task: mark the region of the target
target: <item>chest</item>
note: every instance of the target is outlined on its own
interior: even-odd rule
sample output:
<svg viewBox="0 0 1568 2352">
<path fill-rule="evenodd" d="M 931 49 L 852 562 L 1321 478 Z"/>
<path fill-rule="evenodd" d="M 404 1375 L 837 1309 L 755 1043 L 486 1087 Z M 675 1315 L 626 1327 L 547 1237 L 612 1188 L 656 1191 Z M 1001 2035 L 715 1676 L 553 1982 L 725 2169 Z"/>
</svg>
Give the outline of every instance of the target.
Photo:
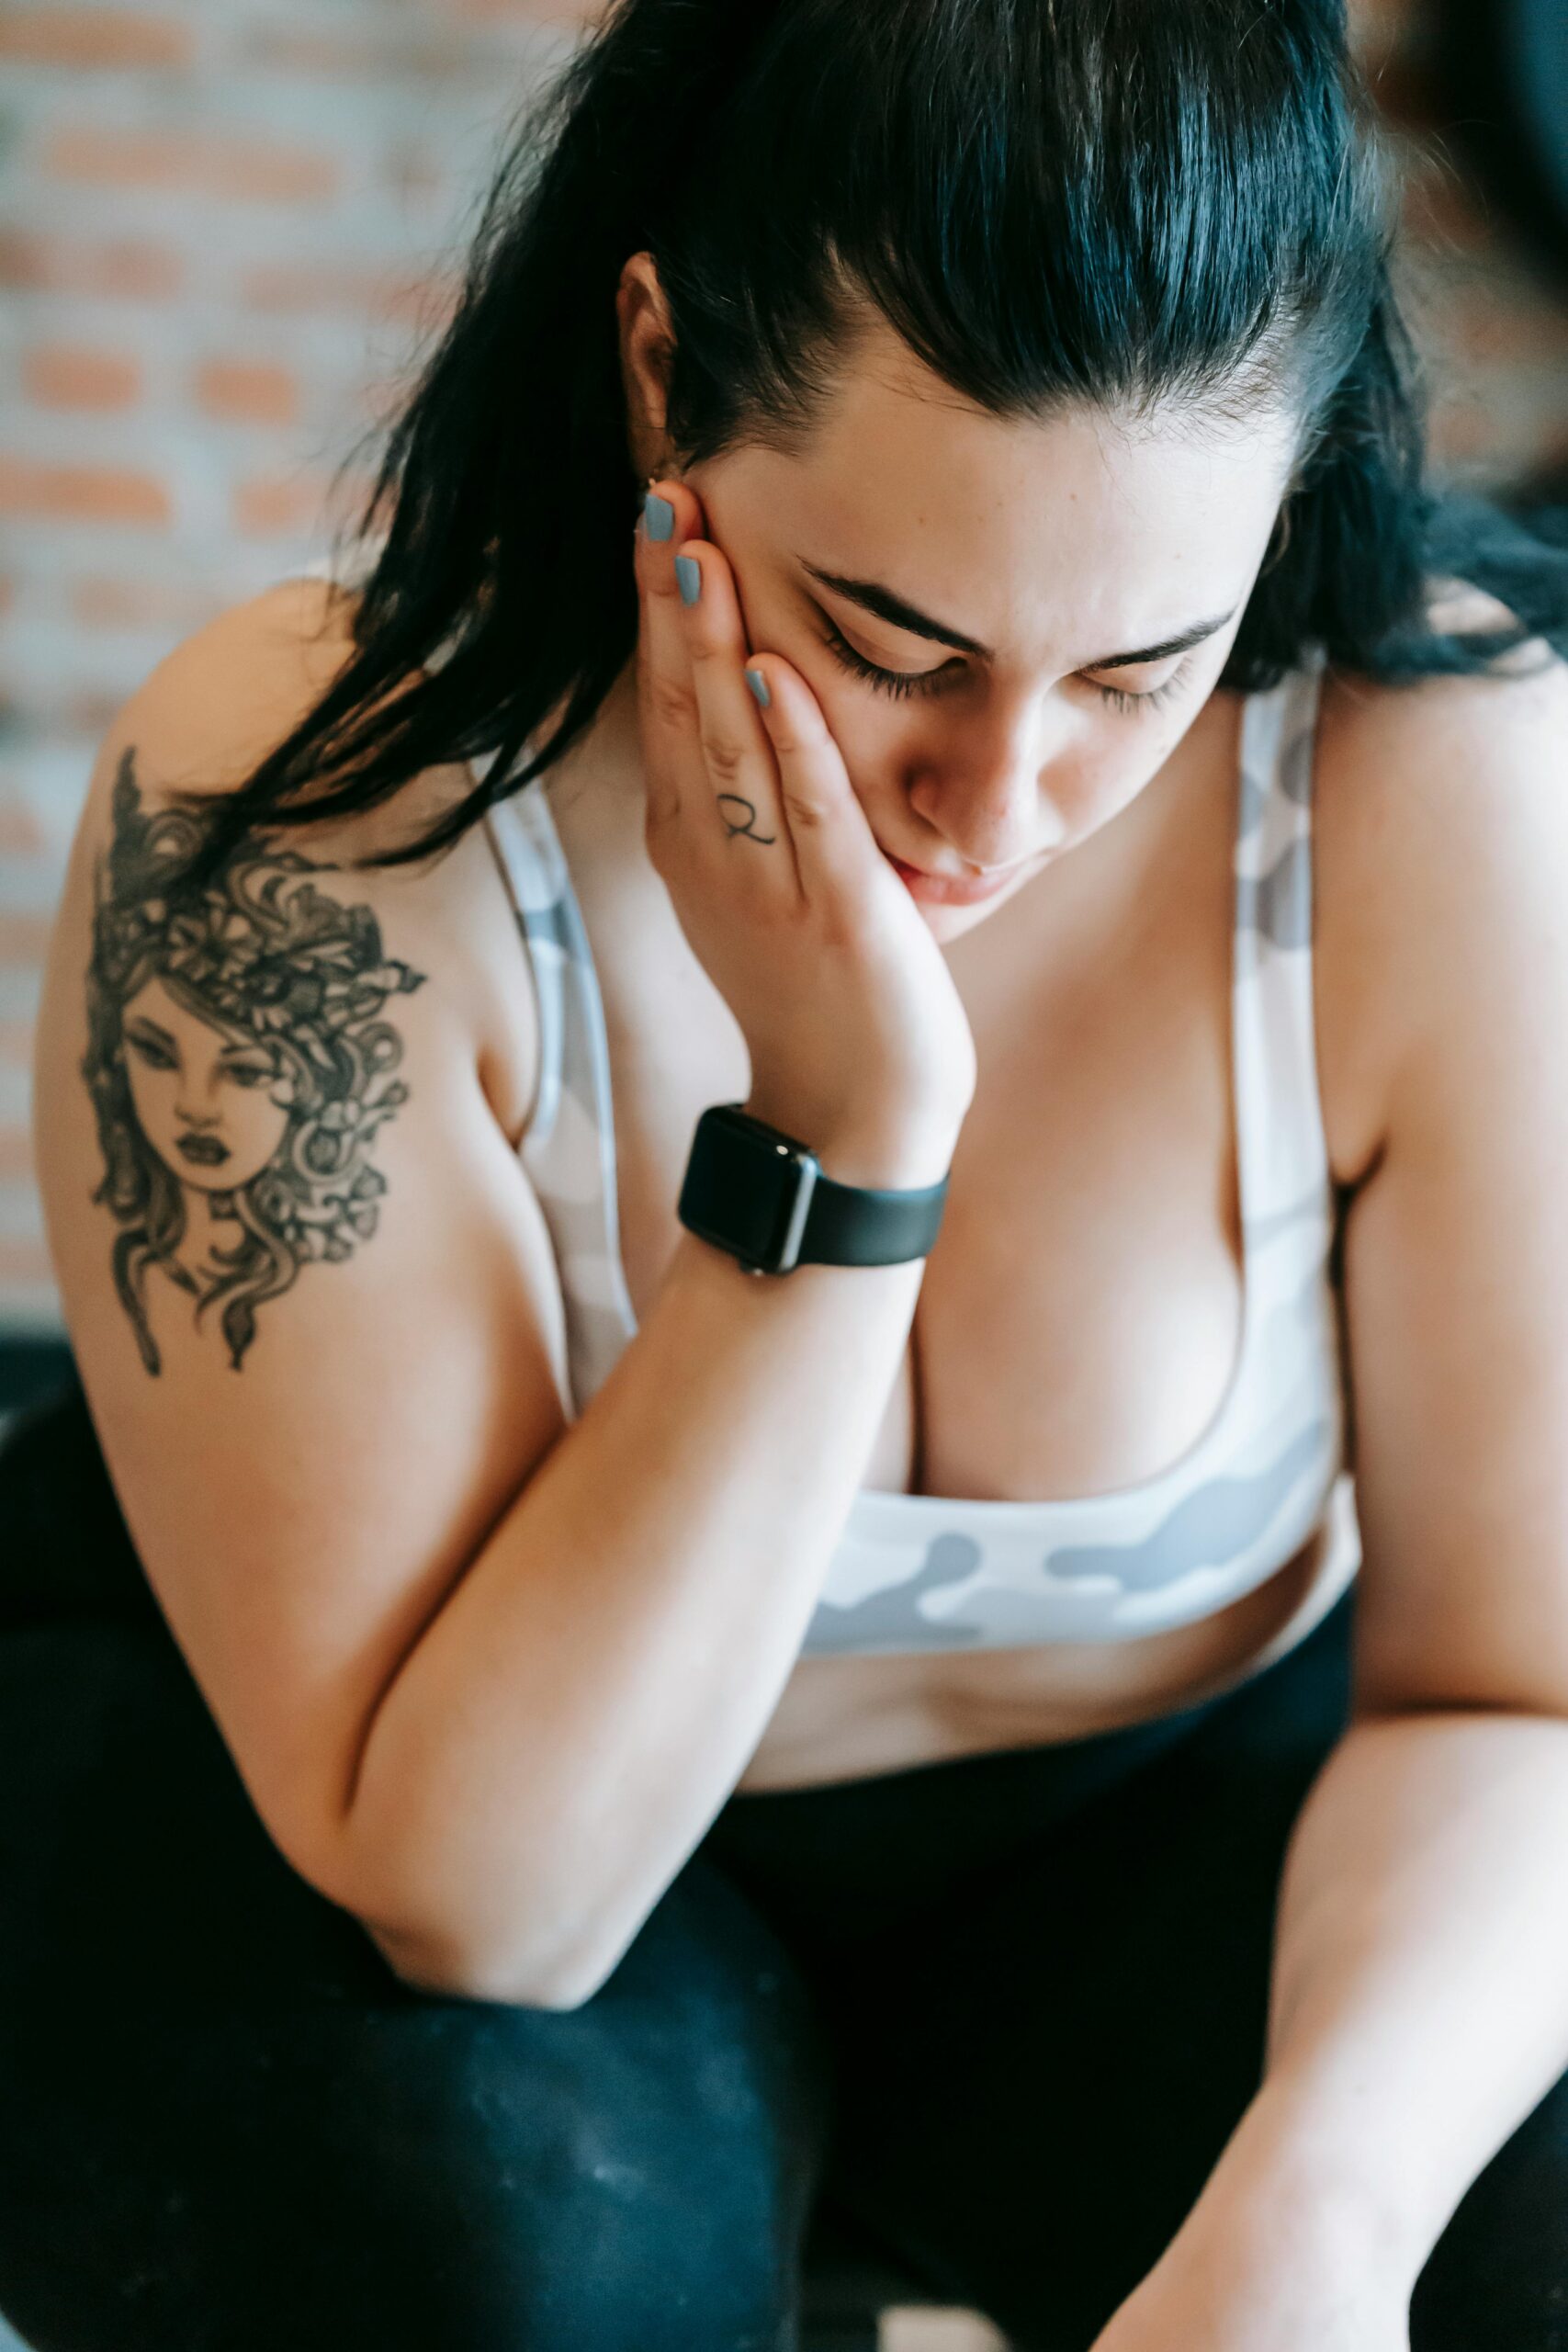
<svg viewBox="0 0 1568 2352">
<path fill-rule="evenodd" d="M 1188 1451 L 1217 1412 L 1242 1341 L 1244 1289 L 1234 1028 L 1236 706 L 1174 796 L 1099 859 L 1096 888 L 1046 906 L 1025 892 L 945 952 L 976 1037 L 978 1085 L 954 1155 L 944 1225 L 928 1261 L 908 1343 L 865 1473 L 868 1487 L 1020 1501 L 1096 1496 L 1149 1478 Z M 680 1234 L 673 1209 L 695 1119 L 709 1102 L 742 1097 L 750 1080 L 744 1046 L 731 1015 L 686 945 L 665 897 L 604 812 L 581 796 L 551 802 L 598 969 L 614 1107 L 620 1250 L 633 1312 L 643 1320 Z M 1324 1127 L 1336 1176 L 1347 1182 L 1370 1127 L 1359 1056 L 1342 1051 L 1332 905 L 1320 887 L 1314 909 L 1314 1011 Z M 1333 876 L 1336 848 L 1318 822 L 1314 866 Z"/>
</svg>

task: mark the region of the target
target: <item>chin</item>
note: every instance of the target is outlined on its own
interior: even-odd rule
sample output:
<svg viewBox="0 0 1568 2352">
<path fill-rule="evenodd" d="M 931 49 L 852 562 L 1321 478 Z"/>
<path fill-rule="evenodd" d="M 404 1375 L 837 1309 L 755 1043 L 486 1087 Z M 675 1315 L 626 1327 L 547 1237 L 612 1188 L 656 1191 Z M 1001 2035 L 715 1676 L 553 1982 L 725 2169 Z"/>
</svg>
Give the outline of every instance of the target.
<svg viewBox="0 0 1568 2352">
<path fill-rule="evenodd" d="M 969 907 L 917 903 L 917 910 L 938 944 L 946 945 L 982 926 L 1015 894 L 1015 890 L 1005 890 L 986 901 Z"/>
<path fill-rule="evenodd" d="M 981 925 L 1017 894 L 1030 877 L 1040 870 L 1042 861 L 1031 861 L 1010 881 L 969 903 L 949 901 L 932 894 L 893 860 L 887 860 L 904 881 L 917 910 L 938 943 L 945 944 Z"/>
</svg>

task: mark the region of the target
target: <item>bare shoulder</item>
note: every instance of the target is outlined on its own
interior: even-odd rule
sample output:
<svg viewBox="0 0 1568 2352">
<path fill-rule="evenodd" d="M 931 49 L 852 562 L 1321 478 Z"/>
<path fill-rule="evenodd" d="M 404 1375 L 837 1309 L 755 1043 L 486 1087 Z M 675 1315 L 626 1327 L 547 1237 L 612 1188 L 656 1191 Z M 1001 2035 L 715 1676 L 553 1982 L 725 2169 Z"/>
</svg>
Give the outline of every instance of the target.
<svg viewBox="0 0 1568 2352">
<path fill-rule="evenodd" d="M 416 1642 L 561 1430 L 565 1391 L 565 1327 L 548 1225 L 485 1080 L 485 927 L 511 918 L 489 845 L 468 832 L 438 862 L 354 868 L 309 826 L 248 826 L 197 887 L 181 879 L 205 816 L 305 715 L 334 657 L 317 588 L 291 584 L 217 618 L 176 648 L 112 718 L 96 758 L 45 958 L 33 1052 L 34 1158 L 50 1259 L 107 1470 L 146 1576 L 272 1835 L 288 1859 L 337 1904 L 395 1925 L 407 1896 L 392 1883 L 396 1837 L 350 1831 L 351 1798 L 377 1710 Z"/>
<path fill-rule="evenodd" d="M 1319 1032 L 1325 1120 L 1337 1177 L 1351 1182 L 1373 1163 L 1384 1142 L 1397 1074 L 1413 1046 L 1440 1016 L 1445 996 L 1484 963 L 1493 934 L 1568 875 L 1568 664 L 1535 639 L 1491 673 L 1391 685 L 1333 671 L 1324 680 L 1313 784 Z M 1507 616 L 1492 600 L 1469 590 L 1432 607 L 1449 627 L 1483 629 Z"/>
<path fill-rule="evenodd" d="M 225 608 L 172 649 L 121 707 L 100 745 L 78 830 L 67 889 L 85 888 L 85 866 L 114 837 L 112 805 L 117 786 L 129 775 L 147 811 L 167 810 L 174 792 L 218 797 L 235 789 L 313 708 L 353 655 L 352 596 L 317 577 L 289 578 Z M 361 861 L 415 840 L 472 787 L 471 771 L 456 762 L 417 775 L 381 808 L 332 822 L 279 831 L 274 840 L 313 865 L 353 873 L 352 893 L 400 936 L 417 937 L 444 977 L 444 991 L 470 1037 L 498 1122 L 515 1138 L 533 1091 L 537 1037 L 526 959 L 508 891 L 484 827 L 476 825 L 441 853 L 395 867 L 367 866 Z"/>
</svg>

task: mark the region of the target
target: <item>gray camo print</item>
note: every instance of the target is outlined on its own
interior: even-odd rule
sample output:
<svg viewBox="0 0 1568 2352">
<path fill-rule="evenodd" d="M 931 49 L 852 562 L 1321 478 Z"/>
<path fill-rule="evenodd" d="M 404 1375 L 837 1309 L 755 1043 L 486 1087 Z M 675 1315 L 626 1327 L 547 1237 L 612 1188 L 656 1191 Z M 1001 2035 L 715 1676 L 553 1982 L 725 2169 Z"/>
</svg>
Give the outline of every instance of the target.
<svg viewBox="0 0 1568 2352">
<path fill-rule="evenodd" d="M 981 1547 L 965 1534 L 951 1532 L 934 1536 L 920 1567 L 910 1579 L 854 1603 L 841 1606 L 825 1600 L 819 1600 L 804 1645 L 813 1651 L 829 1652 L 942 1649 L 979 1640 L 982 1629 L 948 1618 L 934 1622 L 921 1614 L 919 1604 L 925 1595 L 968 1577 L 982 1562 Z"/>
<path fill-rule="evenodd" d="M 1314 1420 L 1306 1427 L 1269 1467 L 1254 1478 L 1220 1477 L 1201 1485 L 1177 1506 L 1149 1537 L 1132 1544 L 1091 1544 L 1050 1551 L 1043 1562 L 1052 1577 L 1068 1582 L 1110 1577 L 1125 1591 L 1147 1591 L 1190 1575 L 1196 1566 L 1220 1566 L 1258 1540 L 1276 1517 L 1296 1483 L 1318 1456 L 1328 1424 Z"/>
</svg>

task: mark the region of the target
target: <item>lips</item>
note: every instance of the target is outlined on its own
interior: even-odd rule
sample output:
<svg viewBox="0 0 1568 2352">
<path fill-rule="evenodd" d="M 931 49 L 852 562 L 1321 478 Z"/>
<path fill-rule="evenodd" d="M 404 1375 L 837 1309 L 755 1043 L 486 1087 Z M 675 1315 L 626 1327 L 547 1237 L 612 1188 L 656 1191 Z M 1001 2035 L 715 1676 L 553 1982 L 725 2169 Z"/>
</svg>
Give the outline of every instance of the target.
<svg viewBox="0 0 1568 2352">
<path fill-rule="evenodd" d="M 210 1166 L 220 1165 L 231 1156 L 228 1148 L 216 1138 L 197 1136 L 186 1136 L 177 1139 L 177 1148 L 187 1159 L 200 1165 Z"/>
<path fill-rule="evenodd" d="M 885 857 L 917 901 L 932 904 L 970 905 L 990 898 L 1007 885 L 1020 870 L 1017 865 L 996 874 L 971 878 L 943 877 L 909 865 L 884 851 Z"/>
</svg>

